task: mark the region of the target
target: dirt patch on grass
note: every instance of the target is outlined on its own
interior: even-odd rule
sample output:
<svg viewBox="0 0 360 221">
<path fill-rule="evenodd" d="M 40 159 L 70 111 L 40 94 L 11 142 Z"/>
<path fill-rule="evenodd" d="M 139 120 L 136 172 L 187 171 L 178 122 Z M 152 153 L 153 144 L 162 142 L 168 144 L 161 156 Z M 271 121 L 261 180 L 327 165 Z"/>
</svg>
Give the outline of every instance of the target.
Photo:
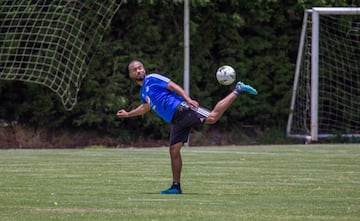
<svg viewBox="0 0 360 221">
<path fill-rule="evenodd" d="M 34 128 L 20 125 L 11 126 L 5 127 L 0 128 L 0 148 L 72 148 L 88 146 L 93 145 L 97 145 L 112 146 L 116 145 L 113 141 L 113 139 L 108 136 L 103 136 L 96 132 L 92 131 L 86 131 L 88 132 L 80 131 L 52 130 L 45 128 Z"/>
<path fill-rule="evenodd" d="M 151 134 L 147 137 L 142 136 L 142 139 L 137 141 L 121 141 L 115 138 L 97 131 L 74 129 L 69 130 L 61 129 L 53 130 L 55 129 L 41 128 L 35 128 L 17 124 L 0 128 L 0 148 L 3 149 L 15 148 L 32 149 L 67 148 L 78 148 L 97 145 L 102 146 L 122 148 L 123 147 L 161 147 L 168 146 L 169 142 L 167 138 L 163 139 L 151 139 Z M 210 146 L 233 145 L 248 143 L 253 142 L 246 135 L 237 133 L 231 133 L 214 128 L 213 129 L 205 128 L 205 130 L 192 130 L 190 137 L 190 146 Z"/>
</svg>

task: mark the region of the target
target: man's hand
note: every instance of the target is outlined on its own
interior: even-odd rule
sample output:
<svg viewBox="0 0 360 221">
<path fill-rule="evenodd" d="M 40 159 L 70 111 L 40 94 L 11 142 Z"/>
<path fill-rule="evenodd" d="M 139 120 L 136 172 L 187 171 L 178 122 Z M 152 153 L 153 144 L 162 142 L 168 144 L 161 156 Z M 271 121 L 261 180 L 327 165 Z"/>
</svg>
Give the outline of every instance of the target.
<svg viewBox="0 0 360 221">
<path fill-rule="evenodd" d="M 189 99 L 185 101 L 191 106 L 195 107 L 199 107 L 199 103 L 195 100 Z"/>
<path fill-rule="evenodd" d="M 122 118 L 126 118 L 130 115 L 129 114 L 126 110 L 122 109 L 118 111 L 116 115 L 117 117 Z"/>
</svg>

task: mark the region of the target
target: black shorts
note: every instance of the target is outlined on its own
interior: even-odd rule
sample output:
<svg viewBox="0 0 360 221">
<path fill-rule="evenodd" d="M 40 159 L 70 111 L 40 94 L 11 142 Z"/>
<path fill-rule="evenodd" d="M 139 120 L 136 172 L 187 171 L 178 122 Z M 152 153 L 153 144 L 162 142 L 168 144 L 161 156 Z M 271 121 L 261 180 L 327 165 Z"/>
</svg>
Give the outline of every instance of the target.
<svg viewBox="0 0 360 221">
<path fill-rule="evenodd" d="M 191 128 L 197 125 L 199 125 L 203 124 L 208 117 L 210 113 L 210 111 L 204 108 L 200 107 L 197 108 L 189 106 L 186 102 L 181 102 L 178 106 L 175 112 L 171 123 L 170 140 L 170 145 L 172 145 L 181 142 L 186 143 L 188 139 Z"/>
</svg>

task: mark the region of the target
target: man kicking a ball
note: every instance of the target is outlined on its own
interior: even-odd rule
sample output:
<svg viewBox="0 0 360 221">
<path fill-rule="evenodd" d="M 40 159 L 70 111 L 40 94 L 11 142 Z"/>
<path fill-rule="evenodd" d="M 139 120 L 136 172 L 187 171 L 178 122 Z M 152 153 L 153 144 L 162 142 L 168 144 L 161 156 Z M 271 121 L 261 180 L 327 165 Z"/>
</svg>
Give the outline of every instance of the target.
<svg viewBox="0 0 360 221">
<path fill-rule="evenodd" d="M 127 118 L 142 115 L 152 109 L 156 112 L 157 115 L 167 122 L 171 124 L 170 139 L 170 146 L 169 150 L 171 159 L 171 163 L 173 182 L 172 186 L 168 189 L 160 192 L 160 194 L 182 194 L 180 183 L 182 166 L 181 149 L 184 143 L 187 142 L 191 128 L 196 125 L 203 124 L 213 124 L 218 121 L 223 114 L 237 97 L 239 95 L 245 92 L 256 95 L 257 91 L 253 88 L 240 82 L 237 83 L 235 89 L 229 94 L 215 105 L 214 109 L 210 111 L 204 108 L 200 107 L 198 102 L 189 97 L 184 90 L 180 86 L 161 74 L 147 74 L 143 64 L 139 61 L 132 61 L 128 66 L 128 70 L 130 78 L 135 80 L 137 84 L 141 85 L 140 94 L 142 103 L 136 108 L 130 111 L 122 109 L 118 111 L 116 115 L 120 118 Z"/>
</svg>

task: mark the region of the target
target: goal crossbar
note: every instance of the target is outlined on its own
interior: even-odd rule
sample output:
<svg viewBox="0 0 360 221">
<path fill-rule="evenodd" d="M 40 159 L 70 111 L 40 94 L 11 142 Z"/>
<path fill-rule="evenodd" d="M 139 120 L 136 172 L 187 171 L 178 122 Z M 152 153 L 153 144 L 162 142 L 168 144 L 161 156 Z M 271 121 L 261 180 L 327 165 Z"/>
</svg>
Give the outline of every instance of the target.
<svg viewBox="0 0 360 221">
<path fill-rule="evenodd" d="M 345 7 L 314 7 L 314 8 L 306 10 L 307 12 L 314 13 L 312 12 L 318 13 L 323 15 L 327 15 L 331 14 L 334 15 L 351 14 L 360 14 L 360 7 L 349 8 Z"/>
</svg>

